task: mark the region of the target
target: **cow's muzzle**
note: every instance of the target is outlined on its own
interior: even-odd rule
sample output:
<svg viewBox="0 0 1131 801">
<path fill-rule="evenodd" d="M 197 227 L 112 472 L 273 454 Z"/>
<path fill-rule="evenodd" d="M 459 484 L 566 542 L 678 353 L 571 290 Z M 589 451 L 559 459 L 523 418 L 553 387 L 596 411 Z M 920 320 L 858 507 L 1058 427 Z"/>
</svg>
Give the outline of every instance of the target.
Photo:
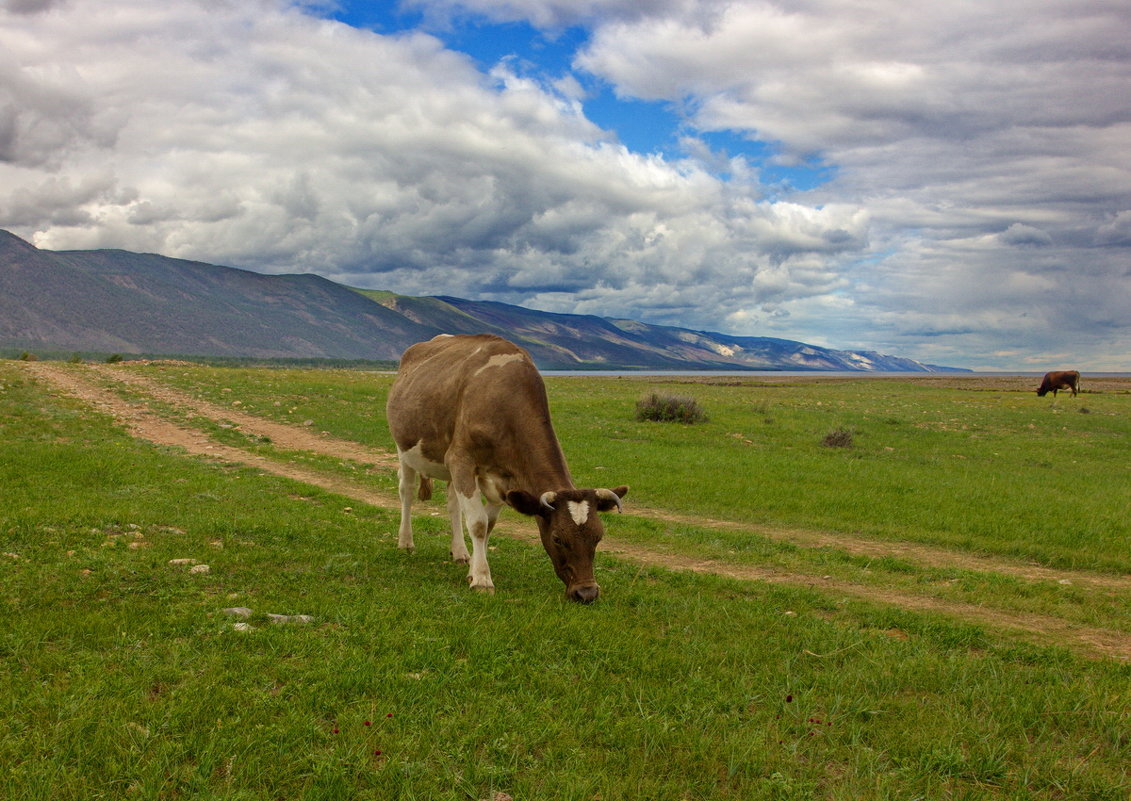
<svg viewBox="0 0 1131 801">
<path fill-rule="evenodd" d="M 592 583 L 593 584 L 576 585 L 567 589 L 567 597 L 573 601 L 587 604 L 592 602 L 598 598 L 600 590 L 599 585 Z"/>
</svg>

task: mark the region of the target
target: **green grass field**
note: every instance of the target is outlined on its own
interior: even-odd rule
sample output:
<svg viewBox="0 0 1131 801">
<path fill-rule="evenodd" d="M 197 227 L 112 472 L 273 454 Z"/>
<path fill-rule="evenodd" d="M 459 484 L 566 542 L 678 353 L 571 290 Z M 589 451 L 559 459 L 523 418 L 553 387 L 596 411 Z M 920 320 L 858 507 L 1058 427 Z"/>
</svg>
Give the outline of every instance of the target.
<svg viewBox="0 0 1131 801">
<path fill-rule="evenodd" d="M 496 596 L 472 595 L 446 553 L 445 521 L 419 506 L 417 552 L 407 556 L 395 548 L 396 513 L 258 471 L 204 460 L 132 439 L 96 410 L 50 393 L 15 365 L 0 363 L 0 710 L 0 799 L 490 799 L 496 791 L 528 799 L 1126 799 L 1131 790 L 1131 665 L 1016 637 L 951 615 L 922 613 L 813 588 L 669 572 L 600 556 L 601 601 L 588 608 L 567 603 L 542 551 L 502 536 L 492 540 Z M 1115 576 L 1131 572 L 1128 542 L 1130 395 L 1101 393 L 1052 404 L 1018 392 L 975 392 L 889 381 L 683 386 L 710 414 L 709 423 L 689 427 L 633 421 L 638 397 L 670 385 L 636 379 L 549 379 L 555 424 L 577 481 L 592 485 L 632 484 L 627 515 L 608 517 L 608 535 L 697 557 L 710 557 L 1046 614 L 1127 632 L 1128 593 L 1012 579 L 797 546 L 747 532 L 632 515 L 632 505 L 681 515 L 915 543 Z M 391 446 L 382 416 L 390 376 L 345 371 L 216 369 L 187 366 L 128 367 L 204 398 L 383 449 Z M 273 446 L 203 421 L 189 422 L 272 457 Z M 821 438 L 836 427 L 853 431 L 852 448 L 826 448 Z M 312 469 L 358 478 L 352 466 L 311 457 Z M 243 606 L 255 610 L 244 631 L 222 609 Z M 272 624 L 268 613 L 314 616 L 311 624 Z M 387 474 L 361 478 L 387 489 Z M 176 559 L 209 565 L 201 574 Z"/>
<path fill-rule="evenodd" d="M 552 377 L 547 380 L 555 424 L 576 480 L 582 484 L 633 485 L 633 503 L 739 521 L 859 532 L 881 539 L 896 539 L 1017 557 L 1055 566 L 1131 573 L 1131 458 L 1131 396 L 1126 390 L 1087 394 L 1053 403 L 1027 392 L 954 390 L 942 382 L 921 383 L 884 380 L 822 381 L 787 384 L 690 384 L 637 379 Z M 345 371 L 216 370 L 186 367 L 139 368 L 222 404 L 239 400 L 242 408 L 285 421 L 310 422 L 334 435 L 391 450 L 392 443 L 384 423 L 384 402 L 391 375 Z M 681 426 L 634 421 L 635 402 L 651 391 L 693 394 L 711 416 L 707 425 Z M 821 445 L 826 434 L 839 427 L 853 432 L 853 447 L 836 449 Z"/>
</svg>

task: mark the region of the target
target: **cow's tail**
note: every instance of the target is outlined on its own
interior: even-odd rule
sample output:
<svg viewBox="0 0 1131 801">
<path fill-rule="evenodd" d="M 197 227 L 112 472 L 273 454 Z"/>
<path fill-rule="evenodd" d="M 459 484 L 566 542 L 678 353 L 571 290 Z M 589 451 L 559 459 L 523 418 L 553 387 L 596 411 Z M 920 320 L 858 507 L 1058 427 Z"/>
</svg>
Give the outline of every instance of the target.
<svg viewBox="0 0 1131 801">
<path fill-rule="evenodd" d="M 427 501 L 431 499 L 433 487 L 431 478 L 421 475 L 420 478 L 418 492 L 418 499 L 422 501 Z"/>
</svg>

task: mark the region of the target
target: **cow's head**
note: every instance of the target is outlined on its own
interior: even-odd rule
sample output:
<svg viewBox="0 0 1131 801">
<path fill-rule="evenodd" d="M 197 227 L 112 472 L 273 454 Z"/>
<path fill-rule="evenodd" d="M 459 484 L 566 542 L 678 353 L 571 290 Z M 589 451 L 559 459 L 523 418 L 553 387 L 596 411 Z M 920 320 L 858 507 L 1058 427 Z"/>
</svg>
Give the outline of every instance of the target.
<svg viewBox="0 0 1131 801">
<path fill-rule="evenodd" d="M 507 502 L 519 512 L 536 518 L 543 545 L 551 559 L 556 573 L 566 586 L 567 597 L 577 602 L 590 603 L 599 596 L 599 585 L 595 582 L 593 566 L 595 550 L 605 531 L 598 513 L 622 508 L 621 500 L 628 492 L 628 486 L 621 486 L 614 489 L 579 490 L 575 489 L 547 492 L 538 497 L 523 491 L 513 491 L 507 494 Z"/>
</svg>

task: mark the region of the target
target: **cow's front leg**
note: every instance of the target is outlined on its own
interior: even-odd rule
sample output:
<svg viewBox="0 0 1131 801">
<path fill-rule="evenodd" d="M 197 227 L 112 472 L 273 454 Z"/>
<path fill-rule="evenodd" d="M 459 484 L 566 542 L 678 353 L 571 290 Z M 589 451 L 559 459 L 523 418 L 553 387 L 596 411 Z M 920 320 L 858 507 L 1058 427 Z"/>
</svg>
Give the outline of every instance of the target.
<svg viewBox="0 0 1131 801">
<path fill-rule="evenodd" d="M 399 462 L 398 471 L 398 491 L 401 508 L 401 516 L 398 537 L 398 548 L 410 551 L 414 551 L 414 543 L 411 525 L 411 508 L 414 494 L 417 487 L 417 471 L 405 464 L 402 456 Z"/>
<path fill-rule="evenodd" d="M 487 510 L 484 506 L 480 494 L 476 488 L 469 497 L 457 492 L 460 507 L 472 544 L 468 580 L 472 589 L 490 593 L 495 592 L 487 559 L 487 545 L 489 534 L 489 522 Z"/>
<path fill-rule="evenodd" d="M 487 503 L 486 508 L 488 525 L 487 530 L 488 536 L 493 531 L 502 506 L 498 504 Z"/>
<path fill-rule="evenodd" d="M 450 520 L 451 536 L 450 555 L 454 562 L 467 565 L 470 561 L 470 555 L 467 549 L 463 531 L 463 523 L 459 497 L 453 487 L 449 486 L 448 490 L 447 505 Z"/>
<path fill-rule="evenodd" d="M 493 593 L 494 588 L 487 559 L 487 542 L 490 531 L 489 519 L 477 478 L 474 464 L 467 460 L 457 458 L 450 458 L 448 464 L 451 479 L 448 490 L 457 498 L 460 512 L 472 541 L 468 578 L 471 588 L 484 592 Z"/>
</svg>

